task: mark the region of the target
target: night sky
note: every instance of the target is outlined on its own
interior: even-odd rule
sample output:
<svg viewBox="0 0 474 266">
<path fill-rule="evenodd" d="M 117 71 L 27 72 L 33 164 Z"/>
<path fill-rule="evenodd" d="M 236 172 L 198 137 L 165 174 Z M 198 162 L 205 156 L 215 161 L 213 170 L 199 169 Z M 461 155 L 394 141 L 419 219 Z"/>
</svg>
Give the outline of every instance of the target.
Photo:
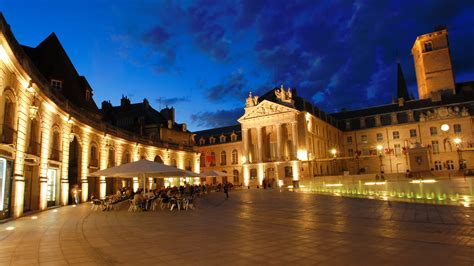
<svg viewBox="0 0 474 266">
<path fill-rule="evenodd" d="M 134 102 L 142 101 L 145 96 L 156 109 L 171 105 L 176 108 L 178 122 L 186 122 L 191 130 L 235 124 L 238 117 L 243 114 L 243 107 L 249 91 L 259 95 L 277 86 L 296 88 L 298 94 L 328 112 L 334 112 L 344 108 L 352 109 L 389 103 L 396 92 L 396 61 L 400 59 L 410 91 L 417 97 L 415 76 L 411 48 L 417 35 L 430 32 L 438 25 L 448 25 L 453 65 L 457 82 L 474 80 L 474 1 L 333 1 L 275 1 L 240 0 L 225 1 L 73 1 L 37 1 L 1 0 L 0 9 L 20 43 L 34 47 L 52 32 L 56 33 L 80 74 L 86 76 L 94 91 L 94 98 L 99 107 L 102 100 L 111 100 L 112 104 L 118 105 L 122 94 L 127 95 Z"/>
</svg>

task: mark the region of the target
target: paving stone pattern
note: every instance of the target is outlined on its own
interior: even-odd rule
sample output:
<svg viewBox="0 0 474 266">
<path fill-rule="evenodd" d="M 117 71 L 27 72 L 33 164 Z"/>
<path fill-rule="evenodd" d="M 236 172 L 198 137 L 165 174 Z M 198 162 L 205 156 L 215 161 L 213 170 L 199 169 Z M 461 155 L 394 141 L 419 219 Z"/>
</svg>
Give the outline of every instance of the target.
<svg viewBox="0 0 474 266">
<path fill-rule="evenodd" d="M 229 200 L 224 200 L 224 193 L 213 193 L 199 199 L 195 211 L 167 211 L 128 213 L 126 201 L 119 211 L 91 211 L 89 202 L 76 207 L 68 206 L 35 214 L 37 219 L 28 216 L 0 224 L 0 265 L 165 265 L 372 265 L 474 265 L 474 209 L 454 206 L 442 206 L 373 200 L 265 190 L 232 191 Z M 9 232 L 6 227 L 15 227 Z"/>
</svg>

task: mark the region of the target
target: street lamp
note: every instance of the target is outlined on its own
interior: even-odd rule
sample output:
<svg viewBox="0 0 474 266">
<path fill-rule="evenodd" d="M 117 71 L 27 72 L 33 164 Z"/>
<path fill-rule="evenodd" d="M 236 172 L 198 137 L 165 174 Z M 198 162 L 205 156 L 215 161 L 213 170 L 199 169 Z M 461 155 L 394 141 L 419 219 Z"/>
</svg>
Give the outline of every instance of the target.
<svg viewBox="0 0 474 266">
<path fill-rule="evenodd" d="M 336 148 L 332 148 L 330 151 L 331 154 L 334 158 L 333 163 L 334 161 L 333 166 L 333 172 L 335 175 L 336 170 L 335 172 L 336 168 L 336 162 L 337 150 Z"/>
<path fill-rule="evenodd" d="M 441 130 L 444 132 L 448 132 L 450 128 L 448 124 L 444 124 L 442 125 L 441 126 Z"/>
<path fill-rule="evenodd" d="M 383 146 L 379 144 L 379 145 L 376 146 L 377 152 L 378 150 L 379 156 L 378 154 L 380 165 L 380 171 L 381 175 L 383 173 L 382 168 L 382 156 Z"/>
<path fill-rule="evenodd" d="M 462 170 L 464 169 L 464 166 L 462 156 L 462 150 L 460 146 L 461 142 L 462 142 L 461 138 L 457 137 L 455 139 L 454 137 L 454 142 L 456 145 L 458 156 L 459 169 Z"/>
</svg>

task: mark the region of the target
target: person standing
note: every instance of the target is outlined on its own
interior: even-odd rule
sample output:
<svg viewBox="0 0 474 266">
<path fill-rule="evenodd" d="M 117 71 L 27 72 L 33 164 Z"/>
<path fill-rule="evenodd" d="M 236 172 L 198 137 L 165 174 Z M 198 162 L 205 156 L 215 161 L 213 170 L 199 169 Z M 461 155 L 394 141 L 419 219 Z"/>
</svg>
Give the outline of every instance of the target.
<svg viewBox="0 0 474 266">
<path fill-rule="evenodd" d="M 228 195 L 229 189 L 227 182 L 225 182 L 223 188 L 224 192 L 226 196 L 226 201 L 229 197 L 229 193 Z"/>
<path fill-rule="evenodd" d="M 74 201 L 74 204 L 79 204 L 79 194 L 81 190 L 80 190 L 78 185 L 76 184 L 75 184 L 72 189 L 71 191 L 72 197 Z"/>
</svg>

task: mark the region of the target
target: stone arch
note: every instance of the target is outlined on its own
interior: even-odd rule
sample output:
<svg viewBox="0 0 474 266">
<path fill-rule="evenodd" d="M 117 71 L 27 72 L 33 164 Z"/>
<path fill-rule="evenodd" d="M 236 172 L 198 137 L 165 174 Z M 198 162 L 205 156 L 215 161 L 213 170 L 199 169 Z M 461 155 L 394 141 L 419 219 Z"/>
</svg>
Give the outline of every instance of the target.
<svg viewBox="0 0 474 266">
<path fill-rule="evenodd" d="M 154 159 L 154 162 L 164 163 L 163 159 L 160 157 L 162 156 L 156 155 Z"/>
</svg>

